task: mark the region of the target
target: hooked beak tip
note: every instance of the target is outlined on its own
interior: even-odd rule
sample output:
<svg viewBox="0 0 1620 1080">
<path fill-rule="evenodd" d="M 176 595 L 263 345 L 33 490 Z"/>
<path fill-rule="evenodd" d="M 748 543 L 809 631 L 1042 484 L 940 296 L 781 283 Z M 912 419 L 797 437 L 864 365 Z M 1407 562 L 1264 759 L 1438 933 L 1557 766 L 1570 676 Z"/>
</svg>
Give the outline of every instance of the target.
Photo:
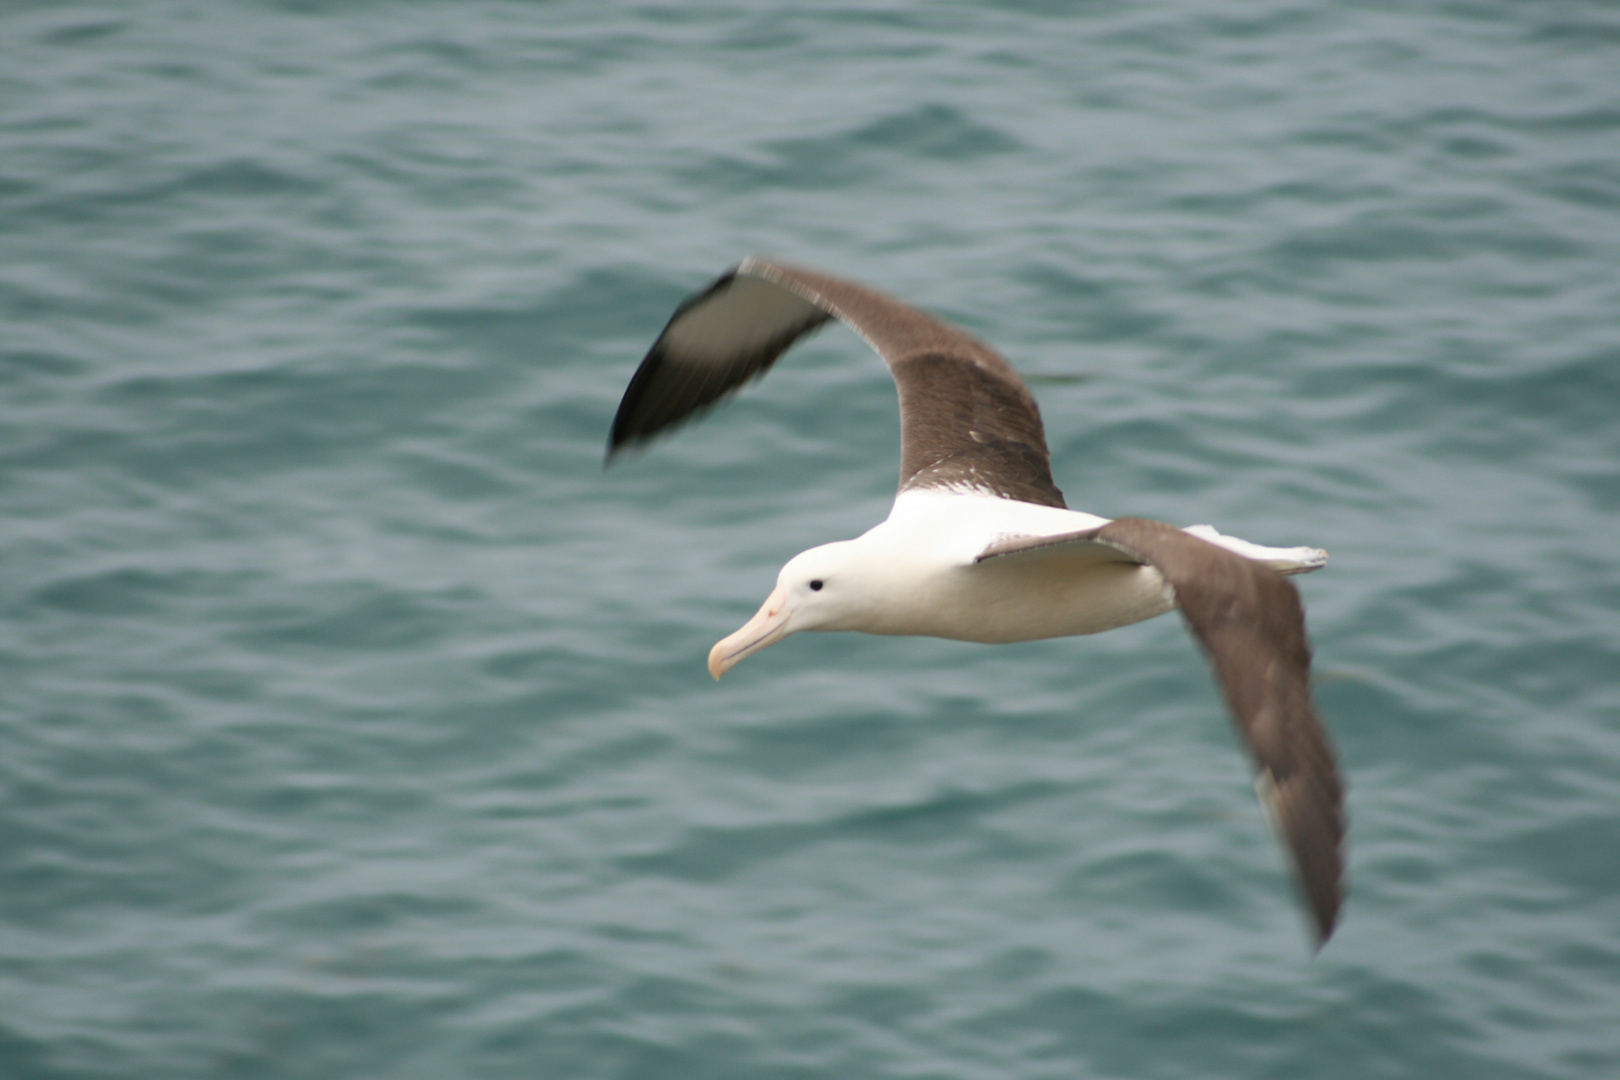
<svg viewBox="0 0 1620 1080">
<path fill-rule="evenodd" d="M 788 633 L 788 615 L 784 610 L 785 598 L 778 587 L 754 617 L 739 630 L 715 644 L 708 657 L 708 671 L 717 680 L 743 659 L 779 640 Z"/>
</svg>

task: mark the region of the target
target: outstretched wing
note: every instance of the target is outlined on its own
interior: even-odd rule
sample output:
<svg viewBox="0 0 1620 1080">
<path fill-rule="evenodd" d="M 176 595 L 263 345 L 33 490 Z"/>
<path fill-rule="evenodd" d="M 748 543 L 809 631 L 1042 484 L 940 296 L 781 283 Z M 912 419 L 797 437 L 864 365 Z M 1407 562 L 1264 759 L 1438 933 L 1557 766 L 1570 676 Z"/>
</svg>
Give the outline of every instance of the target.
<svg viewBox="0 0 1620 1080">
<path fill-rule="evenodd" d="M 1063 497 L 1053 482 L 1038 408 L 1027 386 L 1005 359 L 966 332 L 873 289 L 807 270 L 752 257 L 680 306 L 634 375 L 612 425 L 608 458 L 698 414 L 768 370 L 797 340 L 836 317 L 868 342 L 887 364 L 899 390 L 902 435 L 901 488 L 935 487 L 966 488 L 1005 498 L 1062 507 Z"/>
<path fill-rule="evenodd" d="M 1256 787 L 1276 831 L 1289 852 L 1317 934 L 1318 946 L 1332 934 L 1341 903 L 1344 860 L 1343 788 L 1332 747 L 1311 700 L 1309 682 L 1311 655 L 1298 591 L 1279 572 L 1166 524 L 1141 518 L 1120 518 L 1096 528 L 1059 536 L 1014 538 L 994 544 L 977 561 L 1025 553 L 1037 558 L 1042 549 L 1105 546 L 1159 571 L 1172 590 L 1186 622 L 1210 659 L 1224 697 L 1257 767 Z"/>
</svg>

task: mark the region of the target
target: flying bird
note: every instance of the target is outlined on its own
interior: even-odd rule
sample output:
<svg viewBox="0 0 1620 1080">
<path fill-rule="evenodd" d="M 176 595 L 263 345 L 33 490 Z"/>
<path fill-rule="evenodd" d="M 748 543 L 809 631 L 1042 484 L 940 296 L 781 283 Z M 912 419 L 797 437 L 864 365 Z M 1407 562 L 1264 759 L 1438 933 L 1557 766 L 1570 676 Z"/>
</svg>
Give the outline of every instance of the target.
<svg viewBox="0 0 1620 1080">
<path fill-rule="evenodd" d="M 1284 576 L 1316 570 L 1328 560 L 1319 548 L 1266 548 L 1199 526 L 1181 528 L 1142 518 L 1108 519 L 1069 509 L 1053 479 L 1038 406 L 1026 383 L 1003 357 L 968 333 L 885 294 L 850 281 L 756 257 L 748 259 L 679 306 L 630 381 L 611 427 L 608 460 L 691 418 L 768 370 L 794 343 L 834 318 L 849 326 L 881 356 L 898 386 L 902 441 L 899 490 L 888 518 L 857 538 L 812 547 L 787 562 L 757 615 L 713 647 L 707 665 L 716 679 L 750 655 L 801 631 L 853 631 L 1002 643 L 1097 633 L 1179 609 L 1207 657 L 1254 766 L 1256 791 L 1290 857 L 1319 948 L 1332 933 L 1340 910 L 1344 861 L 1343 789 L 1332 746 L 1314 708 L 1309 689 L 1310 652 L 1299 593 Z"/>
</svg>

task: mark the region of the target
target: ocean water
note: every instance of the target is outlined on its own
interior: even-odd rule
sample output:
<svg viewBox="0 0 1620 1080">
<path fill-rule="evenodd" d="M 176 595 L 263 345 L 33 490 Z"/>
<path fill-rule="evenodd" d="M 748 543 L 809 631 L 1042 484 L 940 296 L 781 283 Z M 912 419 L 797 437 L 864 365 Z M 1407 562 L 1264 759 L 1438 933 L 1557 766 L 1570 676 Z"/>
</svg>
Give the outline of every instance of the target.
<svg viewBox="0 0 1620 1080">
<path fill-rule="evenodd" d="M 1620 11 L 1597 2 L 913 2 L 9 2 L 0 8 L 0 1078 L 1056 1079 L 1061 1078 L 1597 1078 L 1620 1071 Z M 828 330 L 707 421 L 604 473 L 605 432 L 624 384 L 677 301 L 753 251 L 865 280 L 970 327 L 1031 375 L 1070 505 L 1331 549 L 1330 567 L 1301 581 L 1317 652 L 1318 694 L 1350 781 L 1350 890 L 1340 931 L 1317 957 L 1202 660 L 1174 616 L 1097 637 L 993 648 L 938 641 L 803 634 L 710 681 L 706 650 L 754 611 L 786 557 L 875 524 L 893 496 L 897 434 L 892 383 L 852 333 Z"/>
</svg>

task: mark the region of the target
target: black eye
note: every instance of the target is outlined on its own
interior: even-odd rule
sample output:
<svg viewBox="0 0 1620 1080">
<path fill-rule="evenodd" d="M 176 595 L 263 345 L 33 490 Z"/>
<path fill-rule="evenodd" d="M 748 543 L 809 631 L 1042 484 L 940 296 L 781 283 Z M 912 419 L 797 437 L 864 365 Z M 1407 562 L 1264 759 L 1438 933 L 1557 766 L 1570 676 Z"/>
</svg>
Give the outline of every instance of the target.
<svg viewBox="0 0 1620 1080">
<path fill-rule="evenodd" d="M 820 579 L 814 579 L 809 582 L 809 588 L 813 591 L 820 591 L 824 585 L 824 581 Z"/>
</svg>

